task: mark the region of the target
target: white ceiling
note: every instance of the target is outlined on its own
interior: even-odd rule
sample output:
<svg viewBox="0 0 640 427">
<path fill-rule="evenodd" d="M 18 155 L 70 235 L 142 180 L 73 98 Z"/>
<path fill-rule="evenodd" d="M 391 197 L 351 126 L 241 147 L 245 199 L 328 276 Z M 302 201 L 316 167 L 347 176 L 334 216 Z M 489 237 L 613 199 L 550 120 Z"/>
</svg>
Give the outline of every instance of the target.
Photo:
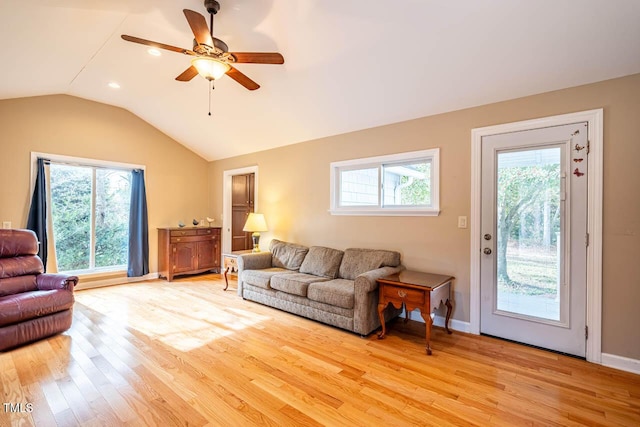
<svg viewBox="0 0 640 427">
<path fill-rule="evenodd" d="M 250 92 L 226 76 L 218 81 L 212 95 L 212 117 L 208 117 L 208 82 L 199 76 L 186 84 L 173 79 L 190 65 L 190 57 L 164 50 L 159 58 L 149 55 L 145 46 L 122 41 L 121 33 L 191 49 L 193 36 L 182 12 L 185 7 L 206 15 L 202 0 L 38 0 L 4 0 L 0 1 L 0 99 L 51 94 L 68 94 L 126 108 L 206 159 L 213 160 L 342 133 L 588 83 L 640 72 L 640 0 L 253 0 L 219 0 L 221 8 L 214 21 L 214 35 L 227 43 L 231 51 L 279 51 L 285 58 L 285 65 L 237 64 L 237 68 L 263 87 Z M 113 80 L 122 86 L 116 91 L 106 85 Z"/>
</svg>

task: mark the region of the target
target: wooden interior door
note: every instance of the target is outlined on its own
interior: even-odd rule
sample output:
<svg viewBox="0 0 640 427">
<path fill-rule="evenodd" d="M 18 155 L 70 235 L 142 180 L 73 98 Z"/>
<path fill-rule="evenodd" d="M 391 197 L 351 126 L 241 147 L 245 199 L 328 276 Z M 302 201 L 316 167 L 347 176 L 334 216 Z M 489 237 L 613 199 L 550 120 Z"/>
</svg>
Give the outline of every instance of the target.
<svg viewBox="0 0 640 427">
<path fill-rule="evenodd" d="M 232 251 L 246 250 L 253 248 L 251 237 L 251 233 L 244 232 L 243 228 L 249 213 L 254 212 L 254 187 L 255 177 L 253 173 L 248 174 L 236 175 L 232 176 Z"/>
</svg>

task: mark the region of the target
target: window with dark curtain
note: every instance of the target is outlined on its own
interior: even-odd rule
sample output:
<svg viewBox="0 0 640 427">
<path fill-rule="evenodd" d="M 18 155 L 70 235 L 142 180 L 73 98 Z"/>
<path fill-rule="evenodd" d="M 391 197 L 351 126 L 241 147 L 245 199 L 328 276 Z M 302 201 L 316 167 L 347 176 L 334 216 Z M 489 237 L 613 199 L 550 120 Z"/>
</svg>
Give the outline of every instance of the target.
<svg viewBox="0 0 640 427">
<path fill-rule="evenodd" d="M 149 273 L 149 254 L 148 231 L 148 223 L 146 194 L 143 170 L 132 170 L 131 202 L 129 224 L 129 245 L 128 266 L 127 273 L 128 277 L 135 277 L 142 276 Z"/>
<path fill-rule="evenodd" d="M 47 198 L 46 187 L 45 164 L 48 164 L 48 160 L 41 158 L 37 158 L 37 175 L 27 222 L 27 228 L 35 232 L 39 243 L 39 249 L 38 254 L 42 261 L 46 272 L 48 252 L 47 230 L 46 227 L 47 222 L 46 213 L 46 200 Z"/>
</svg>

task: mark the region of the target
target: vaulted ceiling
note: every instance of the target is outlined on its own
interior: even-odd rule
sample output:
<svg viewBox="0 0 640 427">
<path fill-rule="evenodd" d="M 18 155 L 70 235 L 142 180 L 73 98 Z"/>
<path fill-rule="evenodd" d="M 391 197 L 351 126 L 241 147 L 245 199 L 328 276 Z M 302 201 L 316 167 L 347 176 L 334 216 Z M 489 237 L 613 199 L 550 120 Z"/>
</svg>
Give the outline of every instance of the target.
<svg viewBox="0 0 640 427">
<path fill-rule="evenodd" d="M 640 72 L 640 0 L 396 0 L 219 0 L 221 8 L 214 21 L 214 36 L 227 42 L 231 51 L 282 52 L 285 65 L 237 64 L 237 68 L 262 86 L 250 92 L 226 76 L 216 82 L 211 95 L 212 114 L 209 118 L 209 83 L 199 76 L 186 83 L 174 80 L 190 63 L 190 57 L 164 50 L 161 56 L 148 55 L 146 46 L 122 41 L 121 33 L 192 49 L 193 35 L 181 10 L 187 8 L 208 16 L 201 0 L 49 0 L 29 1 L 0 1 L 0 99 L 53 94 L 67 94 L 126 108 L 209 161 L 213 160 L 440 113 L 613 78 Z M 120 89 L 109 88 L 109 82 L 118 82 Z"/>
</svg>

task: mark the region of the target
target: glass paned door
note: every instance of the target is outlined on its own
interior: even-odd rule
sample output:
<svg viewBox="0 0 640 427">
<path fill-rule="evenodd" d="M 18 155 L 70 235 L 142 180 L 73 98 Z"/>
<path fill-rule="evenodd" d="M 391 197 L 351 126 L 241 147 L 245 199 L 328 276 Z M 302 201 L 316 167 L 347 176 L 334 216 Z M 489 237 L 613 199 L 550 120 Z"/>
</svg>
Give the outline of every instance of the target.
<svg viewBox="0 0 640 427">
<path fill-rule="evenodd" d="M 497 152 L 497 239 L 496 250 L 497 272 L 497 311 L 560 321 L 561 282 L 563 275 L 560 253 L 561 245 L 561 221 L 563 214 L 560 201 L 561 147 L 551 147 Z"/>
<path fill-rule="evenodd" d="M 587 123 L 572 124 L 482 137 L 482 168 L 481 233 L 482 251 L 480 255 L 481 297 L 480 332 L 487 334 L 580 356 L 585 356 L 586 290 L 587 172 L 586 167 Z"/>
</svg>

